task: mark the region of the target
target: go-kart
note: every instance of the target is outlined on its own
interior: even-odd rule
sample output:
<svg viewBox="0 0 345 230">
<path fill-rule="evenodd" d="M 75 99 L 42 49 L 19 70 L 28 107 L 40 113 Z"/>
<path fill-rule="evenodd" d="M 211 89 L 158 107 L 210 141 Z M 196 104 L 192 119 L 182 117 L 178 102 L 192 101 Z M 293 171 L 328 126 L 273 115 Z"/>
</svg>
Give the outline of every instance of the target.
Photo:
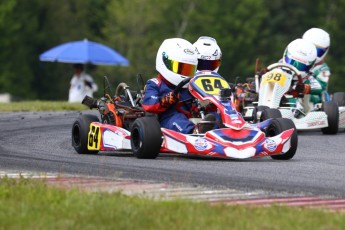
<svg viewBox="0 0 345 230">
<path fill-rule="evenodd" d="M 194 103 L 205 104 L 205 102 L 211 103 L 216 106 L 220 114 L 220 128 L 211 130 L 204 133 L 184 134 L 161 127 L 155 115 L 147 114 L 135 101 L 133 97 L 129 96 L 131 90 L 124 88 L 127 96 L 123 97 L 116 95 L 114 100 L 110 98 L 98 100 L 86 98 L 83 103 L 91 108 L 96 108 L 100 111 L 102 118 L 102 124 L 96 116 L 87 114 L 79 116 L 72 126 L 72 145 L 78 153 L 83 154 L 96 153 L 100 151 L 132 150 L 133 154 L 138 158 L 154 159 L 161 153 L 175 153 L 241 159 L 254 157 L 269 156 L 274 159 L 281 160 L 289 160 L 294 156 L 297 149 L 298 141 L 297 132 L 293 123 L 290 119 L 280 118 L 266 120 L 260 123 L 252 124 L 245 122 L 241 114 L 235 110 L 231 95 L 231 89 L 226 80 L 216 73 L 204 71 L 198 73 L 192 78 L 185 78 L 176 88 L 174 93 L 178 94 L 182 87 L 189 83 L 188 88 L 193 97 Z M 120 119 L 127 119 L 128 126 L 123 126 L 124 121 L 111 124 L 104 117 L 109 111 L 116 114 L 121 113 Z M 207 121 L 197 121 L 196 127 L 201 126 Z M 123 109 L 122 104 L 128 105 L 125 112 L 118 109 Z M 202 118 L 204 109 L 199 109 Z M 114 108 L 108 110 L 103 108 Z"/>
<path fill-rule="evenodd" d="M 269 118 L 273 118 L 282 117 L 291 119 L 298 130 L 302 130 L 321 129 L 324 134 L 335 134 L 338 132 L 339 116 L 339 112 L 337 104 L 331 101 L 325 101 L 318 107 L 313 107 L 309 112 L 305 113 L 303 109 L 303 105 L 300 101 L 293 98 L 289 93 L 292 89 L 293 80 L 296 76 L 298 82 L 303 83 L 303 80 L 299 71 L 294 66 L 283 63 L 275 63 L 266 68 L 266 73 L 261 76 L 261 82 L 256 85 L 260 85 L 257 90 L 259 95 L 257 106 L 245 108 L 244 115 L 247 119 L 250 118 L 255 122 L 259 120 L 262 121 Z"/>
</svg>

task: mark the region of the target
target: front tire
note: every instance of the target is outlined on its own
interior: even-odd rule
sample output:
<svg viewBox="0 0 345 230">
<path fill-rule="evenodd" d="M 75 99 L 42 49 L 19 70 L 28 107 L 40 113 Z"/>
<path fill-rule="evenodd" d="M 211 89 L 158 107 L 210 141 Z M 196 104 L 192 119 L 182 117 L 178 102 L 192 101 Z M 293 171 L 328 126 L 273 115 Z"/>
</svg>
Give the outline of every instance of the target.
<svg viewBox="0 0 345 230">
<path fill-rule="evenodd" d="M 141 118 L 137 118 L 134 122 L 132 126 L 131 133 L 131 145 L 134 156 L 141 159 L 155 159 L 158 155 L 161 147 L 162 141 L 162 135 L 159 122 L 156 117 L 143 117 Z"/>
<path fill-rule="evenodd" d="M 271 158 L 277 160 L 288 160 L 293 158 L 296 152 L 298 144 L 298 139 L 297 130 L 292 120 L 285 118 L 279 118 L 275 119 L 272 119 L 272 120 L 271 124 L 267 127 L 266 132 L 266 136 L 269 137 L 275 136 L 285 131 L 293 128 L 294 130 L 290 140 L 291 146 L 289 150 L 285 153 L 278 155 L 271 155 Z"/>
<path fill-rule="evenodd" d="M 339 110 L 338 105 L 334 102 L 332 101 L 322 102 L 322 111 L 323 111 L 327 114 L 328 126 L 329 127 L 323 128 L 321 129 L 324 135 L 325 134 L 336 134 L 338 133 L 339 123 Z"/>
<path fill-rule="evenodd" d="M 96 154 L 100 151 L 96 150 L 88 150 L 87 146 L 88 144 L 88 134 L 90 130 L 90 124 L 93 122 L 99 122 L 99 120 L 97 116 L 88 114 L 83 114 L 85 115 L 80 115 L 73 124 L 72 129 L 72 145 L 76 151 L 80 154 Z"/>
</svg>

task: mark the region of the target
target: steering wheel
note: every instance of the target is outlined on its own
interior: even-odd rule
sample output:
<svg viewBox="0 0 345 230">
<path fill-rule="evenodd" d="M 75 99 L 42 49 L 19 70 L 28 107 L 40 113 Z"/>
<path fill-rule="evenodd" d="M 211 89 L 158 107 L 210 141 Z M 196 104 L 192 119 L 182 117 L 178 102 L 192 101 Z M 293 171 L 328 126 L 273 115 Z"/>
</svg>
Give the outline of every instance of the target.
<svg viewBox="0 0 345 230">
<path fill-rule="evenodd" d="M 186 85 L 188 83 L 189 83 L 192 78 L 190 77 L 183 79 L 176 87 L 173 92 L 174 94 L 175 95 L 176 95 L 181 91 L 182 87 Z"/>
<path fill-rule="evenodd" d="M 275 63 L 273 64 L 272 64 L 267 67 L 267 71 L 269 71 L 276 68 L 280 68 L 284 69 L 284 68 L 289 70 L 294 73 L 297 77 L 299 83 L 303 83 L 303 81 L 300 71 L 295 67 L 291 65 L 284 63 Z"/>
<path fill-rule="evenodd" d="M 125 101 L 129 101 L 131 103 L 132 107 L 136 107 L 136 103 L 133 98 L 135 96 L 132 96 L 130 89 L 129 91 L 129 86 L 125 83 L 119 83 L 119 84 L 116 89 L 115 96 L 116 97 L 120 97 L 120 94 L 123 89 L 125 93 Z"/>
<path fill-rule="evenodd" d="M 116 97 L 120 96 L 121 91 L 126 89 L 127 87 L 128 89 L 128 85 L 125 83 L 119 83 L 119 84 L 116 89 L 115 96 Z"/>
</svg>

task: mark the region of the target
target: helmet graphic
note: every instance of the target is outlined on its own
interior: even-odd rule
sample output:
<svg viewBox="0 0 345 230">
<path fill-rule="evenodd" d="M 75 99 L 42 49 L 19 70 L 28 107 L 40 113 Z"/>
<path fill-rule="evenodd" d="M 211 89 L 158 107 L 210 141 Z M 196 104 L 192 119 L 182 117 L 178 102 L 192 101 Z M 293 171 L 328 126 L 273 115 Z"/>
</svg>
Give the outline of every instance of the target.
<svg viewBox="0 0 345 230">
<path fill-rule="evenodd" d="M 322 29 L 318 28 L 311 28 L 304 33 L 302 38 L 309 41 L 315 45 L 317 50 L 317 58 L 316 63 L 317 63 L 323 60 L 327 54 L 330 46 L 330 37 L 328 33 Z"/>
<path fill-rule="evenodd" d="M 202 36 L 193 44 L 198 57 L 198 65 L 197 70 L 201 71 L 202 70 L 209 70 L 217 72 L 221 63 L 221 57 L 222 55 L 221 50 L 217 43 L 215 39 L 211 37 Z"/>
<path fill-rule="evenodd" d="M 315 46 L 310 42 L 306 40 L 302 39 L 296 39 L 288 44 L 287 48 L 285 50 L 283 57 L 283 62 L 291 65 L 295 67 L 301 72 L 303 78 L 304 77 L 305 77 L 309 71 L 314 65 L 316 60 L 317 54 Z"/>
<path fill-rule="evenodd" d="M 184 39 L 178 38 L 165 39 L 158 50 L 156 58 L 156 70 L 168 81 L 172 84 L 176 86 L 184 79 L 188 77 L 193 77 L 196 71 L 197 64 L 198 62 L 194 47 L 191 43 Z M 183 86 L 187 88 L 187 85 Z"/>
</svg>

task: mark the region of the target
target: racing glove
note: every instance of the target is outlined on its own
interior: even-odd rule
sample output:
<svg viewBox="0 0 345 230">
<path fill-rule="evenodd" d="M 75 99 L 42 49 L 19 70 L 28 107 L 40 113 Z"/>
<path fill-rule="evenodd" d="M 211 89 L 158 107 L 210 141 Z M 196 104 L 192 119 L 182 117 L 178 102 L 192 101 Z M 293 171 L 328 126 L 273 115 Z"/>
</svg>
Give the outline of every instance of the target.
<svg viewBox="0 0 345 230">
<path fill-rule="evenodd" d="M 310 94 L 311 88 L 312 87 L 308 84 L 302 83 L 297 83 L 291 88 L 293 89 L 291 93 L 293 96 L 294 97 L 302 97 L 306 94 Z"/>
<path fill-rule="evenodd" d="M 309 94 L 311 90 L 311 86 L 309 84 L 301 83 L 297 83 L 294 87 L 294 91 L 295 89 L 298 93 L 303 94 Z"/>
<path fill-rule="evenodd" d="M 161 106 L 167 108 L 176 103 L 178 99 L 178 96 L 173 93 L 174 92 L 169 92 L 169 93 L 165 95 L 160 98 L 160 102 Z"/>
</svg>

